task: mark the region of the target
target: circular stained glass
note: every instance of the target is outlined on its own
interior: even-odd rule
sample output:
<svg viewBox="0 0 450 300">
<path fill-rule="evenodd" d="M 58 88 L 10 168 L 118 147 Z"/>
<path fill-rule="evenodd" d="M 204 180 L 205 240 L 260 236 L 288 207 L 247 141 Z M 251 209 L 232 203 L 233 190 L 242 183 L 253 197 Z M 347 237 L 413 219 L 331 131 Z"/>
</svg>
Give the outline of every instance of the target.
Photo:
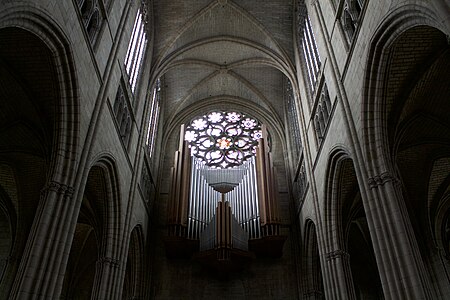
<svg viewBox="0 0 450 300">
<path fill-rule="evenodd" d="M 262 137 L 260 122 L 249 116 L 235 112 L 212 112 L 208 114 L 194 119 L 187 125 L 185 135 L 185 140 L 189 142 L 192 154 L 201 160 L 208 166 L 218 168 L 229 168 L 240 165 L 247 159 L 253 156 L 256 152 L 255 148 L 258 143 L 258 139 Z"/>
</svg>

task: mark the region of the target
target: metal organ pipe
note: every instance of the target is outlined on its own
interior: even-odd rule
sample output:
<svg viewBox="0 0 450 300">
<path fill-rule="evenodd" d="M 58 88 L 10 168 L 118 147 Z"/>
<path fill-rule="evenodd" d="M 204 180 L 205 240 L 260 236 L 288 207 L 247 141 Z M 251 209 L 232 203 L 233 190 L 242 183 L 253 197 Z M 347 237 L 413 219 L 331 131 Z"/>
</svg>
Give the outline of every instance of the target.
<svg viewBox="0 0 450 300">
<path fill-rule="evenodd" d="M 255 157 L 250 158 L 242 165 L 233 169 L 212 169 L 206 166 L 193 156 L 192 160 L 191 179 L 191 190 L 189 194 L 188 239 L 198 239 L 201 234 L 214 216 L 216 212 L 216 208 L 221 199 L 221 193 L 213 189 L 214 184 L 229 186 L 234 184 L 234 188 L 226 194 L 226 199 L 230 204 L 231 210 L 239 225 L 249 234 L 249 238 L 252 239 L 261 237 L 260 221 L 257 188 L 256 171 L 256 162 Z"/>
<path fill-rule="evenodd" d="M 252 227 L 251 238 L 257 238 L 260 236 L 260 232 L 259 211 L 257 187 L 255 157 L 252 157 L 251 161 L 252 165 L 250 169 L 250 173 L 249 180 L 250 178 L 251 201 L 250 199 L 251 205 L 251 221 Z"/>
<path fill-rule="evenodd" d="M 188 238 L 191 239 L 198 239 L 201 233 L 212 218 L 220 196 L 220 193 L 214 190 L 208 183 L 203 172 L 206 168 L 204 164 L 203 164 L 195 158 L 193 159 L 191 174 L 191 192 L 189 193 Z"/>
<path fill-rule="evenodd" d="M 259 238 L 259 226 L 258 201 L 256 183 L 255 157 L 252 157 L 240 167 L 238 169 L 222 170 L 223 176 L 219 174 L 220 180 L 227 181 L 226 178 L 232 178 L 237 181 L 240 178 L 242 178 L 241 182 L 231 191 L 227 193 L 227 199 L 230 203 L 232 212 L 239 224 L 245 231 L 249 233 L 250 238 Z"/>
</svg>

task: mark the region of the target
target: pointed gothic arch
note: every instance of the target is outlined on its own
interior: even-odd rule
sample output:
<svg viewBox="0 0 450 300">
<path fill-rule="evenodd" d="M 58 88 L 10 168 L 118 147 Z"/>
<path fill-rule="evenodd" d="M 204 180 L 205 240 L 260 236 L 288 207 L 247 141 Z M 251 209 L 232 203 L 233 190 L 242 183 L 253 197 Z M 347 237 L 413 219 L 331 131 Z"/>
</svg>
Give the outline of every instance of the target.
<svg viewBox="0 0 450 300">
<path fill-rule="evenodd" d="M 1 101 L 7 105 L 8 118 L 3 118 L 3 127 L 5 121 L 12 125 L 6 132 L 11 131 L 16 138 L 22 136 L 31 143 L 26 145 L 17 140 L 9 145 L 6 155 L 15 155 L 16 159 L 5 158 L 16 167 L 29 165 L 26 169 L 33 172 L 14 171 L 18 174 L 19 210 L 17 216 L 23 229 L 18 229 L 24 236 L 21 248 L 17 253 L 23 253 L 24 259 L 16 261 L 22 266 L 17 270 L 11 289 L 1 289 L 12 297 L 19 295 L 26 289 L 24 277 L 36 284 L 42 284 L 47 292 L 52 293 L 58 285 L 48 286 L 49 280 L 31 280 L 42 275 L 28 269 L 32 264 L 34 271 L 47 264 L 49 259 L 63 256 L 66 236 L 61 230 L 49 230 L 47 225 L 59 228 L 58 221 L 49 218 L 72 205 L 71 201 L 62 199 L 71 199 L 73 192 L 73 182 L 79 157 L 78 141 L 79 121 L 77 83 L 70 43 L 65 35 L 47 14 L 39 9 L 5 4 L 0 14 L 0 30 L 3 42 L 12 43 L 16 46 L 11 53 L 11 47 L 3 47 L 1 56 L 8 61 L 9 67 L 2 66 L 2 77 L 12 79 L 3 91 L 10 95 Z M 46 253 L 39 250 L 42 240 L 63 241 Z M 45 275 L 58 274 L 59 268 L 58 264 L 48 264 L 52 271 Z M 30 109 L 21 118 L 17 119 L 17 112 L 26 107 Z M 23 106 L 23 102 L 33 94 L 33 105 Z M 62 206 L 53 205 L 57 198 L 66 203 Z M 32 177 L 28 179 L 23 177 L 27 174 Z M 48 208 L 47 214 L 41 213 Z M 25 213 L 31 209 L 34 213 Z M 32 204 L 23 206 L 24 203 Z"/>
<path fill-rule="evenodd" d="M 305 224 L 304 237 L 303 264 L 303 269 L 305 273 L 305 279 L 303 285 L 303 294 L 305 298 L 314 299 L 324 299 L 325 297 L 320 257 L 316 227 L 312 220 L 308 219 Z"/>
<path fill-rule="evenodd" d="M 446 292 L 450 279 L 447 275 L 450 268 L 450 263 L 445 257 L 444 245 L 437 246 L 437 242 L 442 240 L 446 226 L 436 220 L 444 221 L 446 213 L 447 199 L 442 192 L 448 185 L 448 171 L 439 172 L 437 165 L 446 166 L 450 142 L 448 117 L 446 113 L 450 108 L 447 100 L 449 92 L 448 85 L 450 78 L 445 70 L 450 64 L 450 49 L 446 35 L 437 15 L 423 7 L 406 6 L 392 13 L 376 32 L 370 46 L 364 91 L 362 110 L 364 150 L 368 163 L 367 167 L 372 187 L 382 190 L 389 186 L 394 189 L 384 197 L 391 197 L 390 203 L 402 211 L 403 235 L 414 250 L 415 262 L 419 271 L 415 271 L 417 279 L 421 281 L 430 297 L 438 297 Z M 411 174 L 420 172 L 422 181 Z M 409 39 L 414 36 L 414 43 Z"/>
<path fill-rule="evenodd" d="M 130 237 L 127 259 L 125 274 L 124 285 L 122 299 L 144 299 L 145 274 L 145 270 L 146 262 L 144 254 L 145 250 L 145 244 L 142 226 L 140 225 L 136 225 L 131 232 Z"/>
<path fill-rule="evenodd" d="M 355 169 L 353 160 L 347 150 L 341 147 L 335 147 L 331 153 L 329 158 L 325 184 L 324 226 L 325 234 L 325 260 L 328 270 L 333 274 L 325 279 L 329 281 L 326 285 L 327 294 L 350 299 L 382 299 L 383 295 L 379 273 L 374 253 L 374 249 L 363 202 L 361 196 L 359 184 Z"/>
<path fill-rule="evenodd" d="M 120 255 L 122 224 L 120 202 L 119 180 L 114 161 L 112 156 L 104 154 L 95 159 L 87 178 L 70 254 L 65 279 L 63 294 L 67 299 L 74 299 L 86 297 L 112 297 L 118 291 L 115 285 L 118 281 L 120 262 Z"/>
</svg>

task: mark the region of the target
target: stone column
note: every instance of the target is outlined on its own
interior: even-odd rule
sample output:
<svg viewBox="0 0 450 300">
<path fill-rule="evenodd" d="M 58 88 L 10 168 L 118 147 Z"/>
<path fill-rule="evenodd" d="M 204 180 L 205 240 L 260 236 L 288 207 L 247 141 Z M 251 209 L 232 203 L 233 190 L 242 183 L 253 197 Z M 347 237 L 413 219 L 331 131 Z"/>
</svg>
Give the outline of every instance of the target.
<svg viewBox="0 0 450 300">
<path fill-rule="evenodd" d="M 68 236 L 68 232 L 71 227 L 71 222 L 76 222 L 76 218 L 71 218 L 73 213 L 75 204 L 72 198 L 74 192 L 73 188 L 59 182 L 51 181 L 41 192 L 41 197 L 22 257 L 14 282 L 9 299 L 47 299 L 56 298 L 62 286 L 64 274 L 61 270 L 61 263 L 67 260 L 69 254 L 67 250 Z"/>
<path fill-rule="evenodd" d="M 6 270 L 9 260 L 9 255 L 8 257 L 2 258 L 0 260 L 0 280 L 1 280 Z"/>
<path fill-rule="evenodd" d="M 8 297 L 8 293 L 10 289 L 13 282 L 15 273 L 18 267 L 19 262 L 15 256 L 10 255 L 1 259 L 0 260 L 0 295 L 0 299 L 7 299 Z"/>
<path fill-rule="evenodd" d="M 355 293 L 350 266 L 350 257 L 348 253 L 342 250 L 335 250 L 326 254 L 325 258 L 326 260 L 326 264 L 331 276 L 327 277 L 333 281 L 331 284 L 327 284 L 328 287 L 332 287 L 331 291 L 329 290 L 327 296 L 333 299 L 348 299 L 352 300 L 356 299 Z"/>
<path fill-rule="evenodd" d="M 119 260 L 109 257 L 103 257 L 96 261 L 96 272 L 93 290 L 92 295 L 92 299 L 114 299 L 118 298 L 118 295 L 114 295 L 117 290 L 115 286 L 119 280 L 117 278 L 120 272 L 118 272 L 120 264 Z"/>
<path fill-rule="evenodd" d="M 371 191 L 372 201 L 368 201 L 369 209 L 366 210 L 366 214 L 371 216 L 368 219 L 373 221 L 371 236 L 377 238 L 372 238 L 374 245 L 374 249 L 382 249 L 376 254 L 378 267 L 383 286 L 387 299 L 431 299 L 430 285 L 428 281 L 428 276 L 422 259 L 420 255 L 419 250 L 404 202 L 400 181 L 398 180 L 388 172 L 384 172 L 379 175 L 369 178 L 368 181 Z"/>
</svg>

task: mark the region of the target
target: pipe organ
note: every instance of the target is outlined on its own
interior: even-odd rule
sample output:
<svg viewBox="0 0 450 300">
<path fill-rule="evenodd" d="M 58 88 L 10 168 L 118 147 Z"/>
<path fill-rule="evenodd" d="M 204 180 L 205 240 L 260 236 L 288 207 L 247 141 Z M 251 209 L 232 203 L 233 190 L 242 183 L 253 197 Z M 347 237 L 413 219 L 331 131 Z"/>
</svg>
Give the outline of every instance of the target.
<svg viewBox="0 0 450 300">
<path fill-rule="evenodd" d="M 242 164 L 228 168 L 219 168 L 215 166 L 209 166 L 199 158 L 191 155 L 188 142 L 183 139 L 185 128 L 183 124 L 181 129 L 179 149 L 175 154 L 174 166 L 172 170 L 172 182 L 168 206 L 168 235 L 165 241 L 168 257 L 189 257 L 193 255 L 202 262 L 219 269 L 223 271 L 234 270 L 252 257 L 261 255 L 275 257 L 281 256 L 284 242 L 286 238 L 280 234 L 280 222 L 277 198 L 277 190 L 275 173 L 267 141 L 267 130 L 262 126 L 261 134 L 256 147 L 255 155 L 244 160 Z"/>
<path fill-rule="evenodd" d="M 221 199 L 221 193 L 215 190 L 212 186 L 208 184 L 205 174 L 207 170 L 204 164 L 194 158 L 191 169 L 191 181 L 190 188 L 189 207 L 188 220 L 187 237 L 190 239 L 199 239 L 200 234 L 210 222 L 214 215 L 216 207 Z"/>
</svg>

